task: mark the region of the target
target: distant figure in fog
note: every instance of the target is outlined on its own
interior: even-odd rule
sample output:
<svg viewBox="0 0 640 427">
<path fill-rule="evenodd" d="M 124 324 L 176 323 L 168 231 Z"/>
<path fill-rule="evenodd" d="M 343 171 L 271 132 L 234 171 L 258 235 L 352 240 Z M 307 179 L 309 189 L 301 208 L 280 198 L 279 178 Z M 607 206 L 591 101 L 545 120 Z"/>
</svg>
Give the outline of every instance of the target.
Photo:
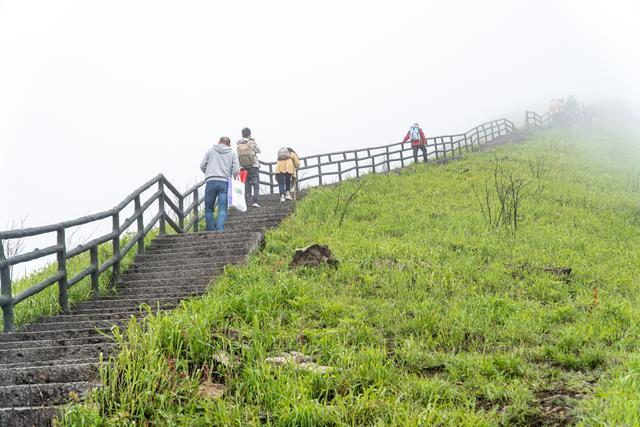
<svg viewBox="0 0 640 427">
<path fill-rule="evenodd" d="M 418 150 L 422 151 L 425 164 L 427 160 L 426 137 L 423 131 L 419 126 L 418 123 L 414 123 L 410 128 L 402 142 L 406 142 L 410 141 L 413 151 L 414 162 L 418 163 Z"/>
<path fill-rule="evenodd" d="M 205 190 L 205 219 L 207 231 L 223 231 L 225 221 L 227 216 L 228 198 L 228 181 L 231 176 L 238 177 L 239 173 L 239 163 L 237 153 L 232 150 L 229 137 L 222 137 L 217 144 L 208 150 L 205 154 L 201 162 L 200 167 L 205 174 L 206 185 Z M 218 204 L 218 212 L 217 221 L 214 222 L 214 207 L 217 198 Z"/>
<path fill-rule="evenodd" d="M 253 207 L 259 208 L 258 200 L 259 192 L 259 163 L 257 155 L 261 152 L 254 139 L 251 135 L 251 130 L 245 127 L 242 131 L 242 138 L 237 143 L 237 150 L 239 161 L 242 171 L 246 171 L 245 192 L 245 196 L 247 207 L 251 202 Z"/>
<path fill-rule="evenodd" d="M 292 182 L 295 183 L 296 171 L 300 164 L 299 158 L 296 152 L 292 148 L 283 147 L 278 152 L 278 158 L 275 173 L 279 185 L 280 201 L 285 203 L 285 200 L 292 200 L 291 192 Z"/>
</svg>

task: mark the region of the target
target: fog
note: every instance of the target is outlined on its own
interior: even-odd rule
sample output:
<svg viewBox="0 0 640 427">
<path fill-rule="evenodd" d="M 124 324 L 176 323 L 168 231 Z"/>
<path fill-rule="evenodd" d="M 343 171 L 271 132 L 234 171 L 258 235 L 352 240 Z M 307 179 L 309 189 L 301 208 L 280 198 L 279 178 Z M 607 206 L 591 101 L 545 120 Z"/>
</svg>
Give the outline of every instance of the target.
<svg viewBox="0 0 640 427">
<path fill-rule="evenodd" d="M 27 218 L 26 226 L 44 225 L 111 208 L 142 183 L 161 171 L 181 190 L 201 178 L 198 164 L 206 149 L 223 134 L 237 140 L 243 127 L 250 127 L 267 160 L 272 160 L 280 146 L 292 146 L 302 155 L 398 142 L 412 122 L 418 121 L 429 136 L 463 131 L 489 119 L 508 117 L 521 125 L 525 109 L 545 110 L 550 98 L 573 95 L 587 104 L 606 98 L 623 98 L 636 107 L 640 98 L 640 60 L 638 56 L 640 4 L 633 1 L 447 1 L 293 1 L 177 2 L 145 1 L 0 1 L 0 230 L 12 219 Z"/>
</svg>

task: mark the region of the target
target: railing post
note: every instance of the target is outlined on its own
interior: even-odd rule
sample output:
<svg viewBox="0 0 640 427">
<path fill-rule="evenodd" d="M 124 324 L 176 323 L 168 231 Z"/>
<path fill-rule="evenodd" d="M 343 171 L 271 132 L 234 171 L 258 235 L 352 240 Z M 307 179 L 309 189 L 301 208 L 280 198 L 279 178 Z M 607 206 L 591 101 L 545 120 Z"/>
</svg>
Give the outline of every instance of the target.
<svg viewBox="0 0 640 427">
<path fill-rule="evenodd" d="M 115 262 L 114 262 L 112 270 L 113 282 L 115 285 L 118 281 L 120 276 L 120 233 L 119 212 L 115 212 L 112 217 L 112 232 L 114 236 L 112 240 L 113 258 Z"/>
<path fill-rule="evenodd" d="M 135 203 L 135 213 L 137 216 L 137 232 L 138 236 L 137 243 L 137 254 L 143 254 L 145 250 L 144 243 L 144 222 L 143 213 L 141 207 L 140 195 L 136 195 L 134 203 Z"/>
<path fill-rule="evenodd" d="M 67 281 L 66 258 L 66 248 L 65 229 L 63 227 L 57 230 L 57 244 L 62 247 L 57 253 L 58 272 L 63 274 L 58 283 L 59 302 L 61 309 L 65 312 L 69 312 L 69 307 Z"/>
<path fill-rule="evenodd" d="M 178 204 L 179 210 L 179 214 L 178 212 L 179 218 L 179 225 L 180 229 L 184 232 L 184 198 L 181 196 L 179 196 Z"/>
<path fill-rule="evenodd" d="M 271 162 L 269 165 L 269 174 L 270 190 L 270 194 L 274 194 L 274 180 L 273 165 Z"/>
<path fill-rule="evenodd" d="M 194 207 L 193 211 L 194 219 L 194 232 L 198 232 L 199 230 L 199 214 L 198 210 L 199 206 L 199 192 L 197 187 L 196 187 L 193 192 Z"/>
<path fill-rule="evenodd" d="M 159 221 L 159 235 L 161 236 L 166 234 L 165 210 L 165 202 L 164 198 L 165 196 L 164 187 L 164 183 L 161 179 L 158 183 L 158 188 L 161 193 L 159 200 L 159 212 L 161 215 Z"/>
<path fill-rule="evenodd" d="M 385 148 L 386 156 L 386 161 L 387 171 L 389 171 L 391 170 L 389 154 L 389 147 L 388 144 Z"/>
<path fill-rule="evenodd" d="M 12 296 L 12 287 L 10 269 L 10 265 L 6 265 L 0 269 L 0 284 L 2 297 L 7 300 L 2 305 L 4 328 L 4 332 L 15 332 L 13 305 Z M 6 260 L 3 243 L 0 239 L 0 261 Z"/>
<path fill-rule="evenodd" d="M 96 245 L 90 248 L 90 261 L 91 265 L 94 270 L 91 274 L 91 285 L 93 296 L 97 298 L 100 294 L 99 287 L 99 265 L 98 250 L 98 246 Z"/>
</svg>

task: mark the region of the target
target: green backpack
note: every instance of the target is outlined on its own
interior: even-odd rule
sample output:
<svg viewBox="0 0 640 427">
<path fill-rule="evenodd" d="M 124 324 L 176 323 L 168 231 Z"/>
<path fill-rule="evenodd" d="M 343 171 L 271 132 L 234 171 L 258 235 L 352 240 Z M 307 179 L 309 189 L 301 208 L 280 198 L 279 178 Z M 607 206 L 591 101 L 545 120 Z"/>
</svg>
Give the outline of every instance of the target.
<svg viewBox="0 0 640 427">
<path fill-rule="evenodd" d="M 257 159 L 257 157 L 251 145 L 250 140 L 246 140 L 246 142 L 239 143 L 237 146 L 237 152 L 240 165 L 243 168 L 248 168 L 253 167 Z"/>
</svg>

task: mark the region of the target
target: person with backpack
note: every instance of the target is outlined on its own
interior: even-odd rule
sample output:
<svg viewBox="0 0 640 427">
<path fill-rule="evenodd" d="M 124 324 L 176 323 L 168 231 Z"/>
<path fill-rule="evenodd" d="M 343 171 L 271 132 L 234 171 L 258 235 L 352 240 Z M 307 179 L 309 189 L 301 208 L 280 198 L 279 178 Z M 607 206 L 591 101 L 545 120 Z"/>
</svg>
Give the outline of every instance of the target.
<svg viewBox="0 0 640 427">
<path fill-rule="evenodd" d="M 248 207 L 251 202 L 253 207 L 259 208 L 258 198 L 259 192 L 259 163 L 257 155 L 261 152 L 255 141 L 251 136 L 251 130 L 245 127 L 242 131 L 242 138 L 237 143 L 237 152 L 240 166 L 242 171 L 246 171 L 245 192 L 245 199 Z"/>
<path fill-rule="evenodd" d="M 229 137 L 222 137 L 217 144 L 208 150 L 205 154 L 201 162 L 200 167 L 205 174 L 205 222 L 207 231 L 223 231 L 227 215 L 228 199 L 228 180 L 232 175 L 237 178 L 239 174 L 239 163 L 237 154 L 231 147 L 231 143 Z M 214 222 L 214 207 L 217 199 L 218 203 L 218 213 L 217 218 Z"/>
<path fill-rule="evenodd" d="M 402 142 L 404 143 L 410 141 L 413 151 L 414 162 L 418 164 L 418 150 L 422 151 L 425 164 L 427 160 L 426 137 L 423 131 L 419 126 L 418 123 L 414 123 L 410 128 Z"/>
<path fill-rule="evenodd" d="M 299 158 L 296 152 L 292 148 L 283 147 L 278 152 L 278 158 L 275 172 L 279 187 L 280 201 L 285 203 L 285 200 L 292 200 L 291 191 L 292 179 L 296 179 L 296 171 L 300 164 Z"/>
</svg>

